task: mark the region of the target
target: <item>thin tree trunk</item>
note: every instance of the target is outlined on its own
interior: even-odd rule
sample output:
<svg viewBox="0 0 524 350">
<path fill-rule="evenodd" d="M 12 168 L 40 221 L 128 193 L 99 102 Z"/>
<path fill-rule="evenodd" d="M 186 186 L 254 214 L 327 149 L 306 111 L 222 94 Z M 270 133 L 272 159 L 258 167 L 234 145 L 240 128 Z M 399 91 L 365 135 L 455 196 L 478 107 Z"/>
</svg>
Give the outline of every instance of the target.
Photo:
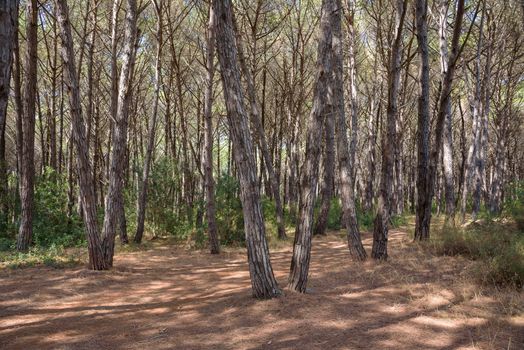
<svg viewBox="0 0 524 350">
<path fill-rule="evenodd" d="M 256 167 L 251 136 L 249 130 L 247 114 L 243 105 L 243 97 L 238 66 L 232 17 L 230 0 L 213 0 L 213 7 L 216 11 L 217 25 L 216 30 L 218 59 L 221 67 L 221 74 L 231 138 L 234 144 L 234 156 L 240 181 L 240 196 L 243 209 L 244 225 L 253 296 L 259 298 L 271 298 L 279 295 L 280 293 L 270 262 L 269 251 L 265 235 L 265 228 L 256 173 Z"/>
<path fill-rule="evenodd" d="M 17 1 L 1 1 L 0 4 L 0 228 L 7 223 L 9 213 L 8 190 L 7 162 L 6 159 L 6 137 L 7 115 L 7 108 L 10 88 L 11 70 L 13 58 L 13 50 L 16 30 L 15 23 L 17 23 L 18 9 Z"/>
<path fill-rule="evenodd" d="M 335 11 L 332 17 L 333 33 L 333 68 L 334 72 L 333 79 L 333 110 L 336 115 L 336 137 L 337 145 L 338 165 L 340 181 L 340 191 L 343 209 L 343 217 L 347 233 L 348 246 L 350 254 L 353 260 L 362 261 L 366 259 L 367 255 L 362 243 L 357 220 L 354 195 L 353 176 L 352 172 L 355 164 L 356 135 L 352 134 L 352 140 L 353 146 L 348 144 L 345 112 L 344 105 L 343 53 L 341 19 L 341 11 Z M 353 127 L 352 131 L 356 131 L 356 116 L 357 112 L 356 97 L 356 77 L 354 56 L 354 52 L 350 50 L 350 64 L 353 68 L 350 73 L 351 95 L 351 100 L 352 106 L 351 110 Z M 354 17 L 352 11 L 349 15 L 350 24 L 350 28 L 353 28 Z M 341 8 L 341 0 L 335 0 L 337 10 Z M 355 40 L 354 36 L 350 34 L 350 40 Z M 354 47 L 355 42 L 351 42 L 350 46 Z"/>
<path fill-rule="evenodd" d="M 220 251 L 220 246 L 217 229 L 215 203 L 215 186 L 213 176 L 213 126 L 212 111 L 213 95 L 214 63 L 214 54 L 216 38 L 215 33 L 216 21 L 215 12 L 212 4 L 210 4 L 209 11 L 209 21 L 207 31 L 206 73 L 207 71 L 204 110 L 204 120 L 205 124 L 204 137 L 204 151 L 203 153 L 204 179 L 206 195 L 206 216 L 209 240 L 210 254 L 218 254 Z"/>
<path fill-rule="evenodd" d="M 464 11 L 464 0 L 458 0 L 456 15 L 451 46 L 451 54 L 448 61 L 446 74 L 443 80 L 441 92 L 439 98 L 439 104 L 436 125 L 436 133 L 429 160 L 427 167 L 427 174 L 425 194 L 426 198 L 417 200 L 420 206 L 421 202 L 425 207 L 417 209 L 417 220 L 415 232 L 415 239 L 421 240 L 425 240 L 429 239 L 430 233 L 431 209 L 435 185 L 435 179 L 437 175 L 437 167 L 439 163 L 440 151 L 442 148 L 442 141 L 444 130 L 444 126 L 446 115 L 446 107 L 451 97 L 451 91 L 454 73 L 459 54 L 459 41 L 462 24 L 462 19 Z"/>
<path fill-rule="evenodd" d="M 110 157 L 109 181 L 109 185 L 106 197 L 105 211 L 103 229 L 103 244 L 104 258 L 107 265 L 111 267 L 113 263 L 115 237 L 117 229 L 119 223 L 122 231 L 122 220 L 124 204 L 123 201 L 123 187 L 125 166 L 127 135 L 130 100 L 132 87 L 131 82 L 136 51 L 135 47 L 137 35 L 136 18 L 137 20 L 137 9 L 136 0 L 127 0 L 125 34 L 125 44 L 119 85 L 117 111 L 113 131 L 112 143 L 113 145 Z"/>
<path fill-rule="evenodd" d="M 388 103 L 386 121 L 386 132 L 383 136 L 382 147 L 382 159 L 381 180 L 378 200 L 377 205 L 377 213 L 374 222 L 372 257 L 378 260 L 386 260 L 388 256 L 387 252 L 388 232 L 388 227 L 390 216 L 390 210 L 392 187 L 394 154 L 392 149 L 396 142 L 396 121 L 398 108 L 397 103 L 399 84 L 401 69 L 401 54 L 402 36 L 406 11 L 406 6 L 407 0 L 397 0 L 397 14 L 395 39 L 391 50 L 388 77 Z"/>
<path fill-rule="evenodd" d="M 295 234 L 292 259 L 288 283 L 288 287 L 294 291 L 305 293 L 307 285 L 311 250 L 311 242 L 313 226 L 313 216 L 318 180 L 318 167 L 320 155 L 320 140 L 322 136 L 326 111 L 332 111 L 332 91 L 330 87 L 333 73 L 332 66 L 332 16 L 335 9 L 334 0 L 323 0 L 322 5 L 320 27 L 320 35 L 317 52 L 317 70 L 313 96 L 313 106 L 309 118 L 306 143 L 305 160 L 301 172 L 301 190 L 299 202 L 299 216 Z"/>
<path fill-rule="evenodd" d="M 22 145 L 21 166 L 20 196 L 21 198 L 21 218 L 17 246 L 18 251 L 27 251 L 31 242 L 33 229 L 34 174 L 34 154 L 35 132 L 36 98 L 37 70 L 37 32 L 38 28 L 37 19 L 38 15 L 37 0 L 31 0 L 27 2 L 26 17 L 26 37 L 27 47 L 25 63 L 25 75 L 23 91 L 23 109 L 22 128 L 23 140 Z"/>
<path fill-rule="evenodd" d="M 153 109 L 151 117 L 149 120 L 148 131 L 148 143 L 143 168 L 140 190 L 138 199 L 137 228 L 134 239 L 135 243 L 141 243 L 144 231 L 149 175 L 151 166 L 153 151 L 155 144 L 156 124 L 160 92 L 160 87 L 162 83 L 161 58 L 163 41 L 162 36 L 162 22 L 163 0 L 152 0 L 157 17 L 157 24 L 156 33 L 157 47 L 155 67 L 155 75 L 154 96 Z"/>
<path fill-rule="evenodd" d="M 89 267 L 94 270 L 102 270 L 108 267 L 105 261 L 101 247 L 101 241 L 97 222 L 96 203 L 96 199 L 94 193 L 91 166 L 89 160 L 85 129 L 82 113 L 80 94 L 75 65 L 75 58 L 71 28 L 68 15 L 69 11 L 67 5 L 66 0 L 56 0 L 55 3 L 57 7 L 57 17 L 60 28 L 60 34 L 62 42 L 62 48 L 61 53 L 64 66 L 63 74 L 69 96 L 70 110 L 72 121 L 73 140 L 75 144 L 77 156 L 76 160 L 80 194 L 81 194 L 84 222 L 88 244 L 89 258 Z"/>
<path fill-rule="evenodd" d="M 453 139 L 452 124 L 451 99 L 448 99 L 444 107 L 445 119 L 445 124 L 443 132 L 443 165 L 446 219 L 454 227 L 455 205 L 455 193 L 454 184 L 453 161 Z M 441 74 L 441 85 L 448 71 L 448 63 L 449 57 L 448 53 L 447 32 L 447 21 L 449 4 L 449 0 L 440 0 L 439 32 L 440 36 L 440 52 Z"/>
<path fill-rule="evenodd" d="M 429 106 L 430 102 L 429 89 L 429 59 L 427 31 L 427 4 L 426 0 L 417 0 L 415 4 L 416 20 L 416 32 L 418 44 L 418 50 L 421 61 L 420 68 L 420 85 L 421 89 L 418 102 L 418 120 L 417 139 L 418 143 L 417 182 L 417 201 L 415 235 L 415 239 L 424 240 L 429 238 L 429 230 L 431 214 L 431 203 L 426 202 L 431 199 L 429 194 L 430 188 L 428 181 L 428 175 L 430 151 L 430 119 Z"/>
</svg>

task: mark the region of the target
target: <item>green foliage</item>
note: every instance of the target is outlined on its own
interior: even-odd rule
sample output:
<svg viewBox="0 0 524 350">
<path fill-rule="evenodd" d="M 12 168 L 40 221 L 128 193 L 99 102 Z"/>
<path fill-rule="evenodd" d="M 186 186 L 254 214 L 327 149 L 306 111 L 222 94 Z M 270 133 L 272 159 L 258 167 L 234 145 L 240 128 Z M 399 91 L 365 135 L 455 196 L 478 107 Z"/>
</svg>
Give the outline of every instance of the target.
<svg viewBox="0 0 524 350">
<path fill-rule="evenodd" d="M 341 203 L 339 197 L 335 197 L 331 199 L 330 208 L 328 215 L 327 228 L 331 230 L 340 230 L 341 226 L 342 216 L 342 212 L 343 214 Z"/>
<path fill-rule="evenodd" d="M 35 188 L 35 207 L 34 228 L 33 243 L 38 246 L 43 247 L 49 247 L 53 245 L 67 247 L 80 245 L 85 242 L 85 237 L 81 219 L 78 214 L 73 211 L 69 216 L 68 203 L 68 185 L 65 176 L 61 176 L 50 168 L 46 168 L 43 175 L 37 180 Z"/>
<path fill-rule="evenodd" d="M 72 254 L 67 252 L 63 247 L 53 244 L 48 247 L 42 247 L 34 246 L 30 248 L 28 252 L 24 253 L 15 251 L 5 252 L 0 252 L 0 266 L 3 266 L 14 269 L 39 265 L 44 265 L 56 268 L 60 268 L 79 264 L 78 254 Z"/>
<path fill-rule="evenodd" d="M 511 285 L 521 289 L 524 283 L 524 233 L 507 224 L 492 222 L 487 222 L 482 224 L 473 224 L 466 228 L 455 228 L 445 227 L 432 236 L 431 247 L 436 254 L 453 256 L 460 255 L 478 261 L 476 272 L 477 279 L 482 283 L 500 285 Z"/>
<path fill-rule="evenodd" d="M 223 173 L 217 180 L 215 192 L 217 229 L 221 244 L 224 244 L 245 243 L 244 224 L 241 201 L 238 195 L 239 193 L 239 182 L 234 178 Z"/>
<path fill-rule="evenodd" d="M 504 206 L 506 211 L 515 221 L 518 227 L 522 231 L 524 231 L 524 182 L 518 182 L 507 187 L 512 190 L 507 191 L 508 195 Z"/>
</svg>

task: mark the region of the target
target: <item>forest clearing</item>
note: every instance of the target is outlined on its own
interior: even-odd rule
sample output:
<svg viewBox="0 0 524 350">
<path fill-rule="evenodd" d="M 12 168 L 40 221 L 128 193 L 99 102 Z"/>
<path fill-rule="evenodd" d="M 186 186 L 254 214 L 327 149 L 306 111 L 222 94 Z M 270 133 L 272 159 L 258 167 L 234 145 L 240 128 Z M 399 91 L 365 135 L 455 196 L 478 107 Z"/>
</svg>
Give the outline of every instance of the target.
<svg viewBox="0 0 524 350">
<path fill-rule="evenodd" d="M 379 263 L 369 261 L 361 265 L 341 262 L 350 260 L 344 240 L 337 231 L 314 239 L 308 294 L 302 295 L 287 291 L 277 299 L 257 301 L 249 296 L 249 274 L 245 267 L 245 252 L 240 249 L 232 249 L 211 257 L 204 251 L 186 250 L 179 246 L 156 242 L 141 250 L 133 252 L 118 252 L 115 258 L 116 269 L 106 272 L 93 272 L 80 267 L 66 268 L 38 267 L 0 272 L 0 347 L 8 349 L 368 349 L 374 348 L 419 349 L 521 349 L 524 345 L 524 295 L 514 290 L 478 287 L 465 272 L 473 263 L 461 257 L 429 256 L 408 238 L 403 230 L 393 230 L 390 243 L 394 252 L 389 262 Z M 292 245 L 287 244 L 272 251 L 272 260 L 277 280 L 285 284 Z M 364 246 L 370 250 L 371 239 L 370 234 L 363 234 Z"/>
<path fill-rule="evenodd" d="M 0 349 L 524 349 L 524 0 L 0 0 Z"/>
</svg>

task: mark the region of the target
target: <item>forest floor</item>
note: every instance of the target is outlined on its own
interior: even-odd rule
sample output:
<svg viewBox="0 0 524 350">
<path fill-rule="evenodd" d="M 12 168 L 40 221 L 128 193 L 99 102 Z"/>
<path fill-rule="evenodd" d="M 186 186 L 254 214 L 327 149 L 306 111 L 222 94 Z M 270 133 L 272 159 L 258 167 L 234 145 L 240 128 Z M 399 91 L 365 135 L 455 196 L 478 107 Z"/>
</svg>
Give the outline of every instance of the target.
<svg viewBox="0 0 524 350">
<path fill-rule="evenodd" d="M 513 290 L 479 286 L 471 282 L 467 272 L 472 262 L 460 257 L 438 257 L 430 255 L 411 241 L 403 231 L 393 231 L 390 236 L 390 260 L 384 263 L 370 261 L 360 264 L 351 262 L 342 233 L 333 232 L 324 237 L 314 238 L 308 294 L 300 295 L 285 290 L 281 298 L 260 301 L 252 298 L 245 254 L 241 249 L 230 249 L 218 256 L 211 256 L 205 251 L 187 250 L 180 246 L 158 241 L 149 242 L 144 249 L 121 250 L 115 257 L 115 269 L 104 272 L 92 272 L 80 266 L 57 268 L 44 266 L 0 270 L 0 349 L 378 349 L 524 349 L 524 294 Z M 290 242 L 272 250 L 272 262 L 279 284 L 285 287 L 292 248 Z M 370 251 L 371 236 L 364 235 L 366 248 Z"/>
</svg>

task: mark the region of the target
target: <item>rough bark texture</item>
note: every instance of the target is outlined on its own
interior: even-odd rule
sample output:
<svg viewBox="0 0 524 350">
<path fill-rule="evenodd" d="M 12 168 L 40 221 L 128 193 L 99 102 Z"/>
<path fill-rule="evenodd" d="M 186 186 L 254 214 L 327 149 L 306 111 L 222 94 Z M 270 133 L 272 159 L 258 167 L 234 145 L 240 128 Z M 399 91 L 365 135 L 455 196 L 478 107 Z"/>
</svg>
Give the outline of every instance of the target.
<svg viewBox="0 0 524 350">
<path fill-rule="evenodd" d="M 320 209 L 314 229 L 312 234 L 319 235 L 324 235 L 327 228 L 328 219 L 334 187 L 335 169 L 335 119 L 335 114 L 332 106 L 330 105 L 328 110 L 324 111 L 325 118 L 324 123 L 324 140 L 323 173 L 323 177 L 321 187 L 321 200 Z"/>
<path fill-rule="evenodd" d="M 432 145 L 427 174 L 427 189 L 426 193 L 427 199 L 422 202 L 427 206 L 423 212 L 426 216 L 420 220 L 420 225 L 427 225 L 426 227 L 421 226 L 420 229 L 415 231 L 415 239 L 424 240 L 429 239 L 430 233 L 431 209 L 435 185 L 435 179 L 437 175 L 437 167 L 439 163 L 440 151 L 442 148 L 442 140 L 444 132 L 444 125 L 446 117 L 446 107 L 450 102 L 452 84 L 456 65 L 459 53 L 459 41 L 462 24 L 462 19 L 464 12 L 464 0 L 459 0 L 458 2 L 451 46 L 451 53 L 448 59 L 447 70 L 446 74 L 443 79 L 441 92 L 439 97 L 439 101 L 435 132 L 434 144 Z M 419 218 L 417 218 L 417 225 L 419 221 Z"/>
<path fill-rule="evenodd" d="M 395 38 L 391 51 L 390 57 L 388 77 L 388 103 L 386 117 L 386 130 L 382 143 L 382 159 L 381 180 L 377 205 L 377 213 L 374 222 L 372 256 L 374 259 L 383 260 L 387 259 L 388 226 L 390 217 L 390 206 L 392 189 L 393 169 L 393 149 L 396 139 L 396 121 L 398 108 L 397 101 L 401 68 L 401 45 L 404 22 L 406 11 L 406 0 L 402 1 L 397 1 L 397 20 Z"/>
<path fill-rule="evenodd" d="M 25 63 L 25 76 L 23 90 L 22 144 L 21 166 L 20 173 L 20 185 L 21 215 L 19 233 L 17 241 L 17 249 L 20 251 L 26 251 L 29 247 L 32 238 L 33 226 L 34 176 L 34 153 L 35 131 L 36 97 L 37 71 L 37 31 L 38 27 L 37 20 L 38 12 L 36 0 L 27 1 L 26 16 L 26 41 L 27 45 Z"/>
<path fill-rule="evenodd" d="M 416 33 L 418 44 L 418 52 L 421 60 L 419 77 L 420 83 L 420 93 L 418 103 L 418 118 L 417 141 L 418 145 L 417 174 L 417 204 L 415 234 L 415 239 L 424 240 L 429 238 L 429 231 L 431 212 L 431 203 L 426 201 L 430 200 L 429 190 L 431 191 L 428 181 L 429 160 L 430 152 L 430 144 L 429 83 L 429 59 L 427 29 L 427 4 L 426 0 L 417 0 L 415 4 L 416 26 Z"/>
<path fill-rule="evenodd" d="M 453 167 L 453 144 L 452 121 L 451 99 L 448 99 L 444 107 L 445 119 L 445 123 L 443 133 L 443 161 L 444 183 L 446 218 L 447 221 L 454 225 L 455 205 L 454 176 Z M 439 28 L 439 33 L 441 73 L 441 84 L 443 84 L 448 70 L 448 61 L 449 59 L 447 37 L 447 21 L 449 4 L 449 0 L 441 0 L 440 5 Z"/>
<path fill-rule="evenodd" d="M 117 111 L 112 132 L 112 147 L 110 159 L 109 180 L 108 192 L 106 196 L 105 211 L 103 229 L 103 248 L 105 261 L 109 267 L 113 264 L 114 244 L 118 223 L 122 231 L 123 203 L 123 189 L 125 165 L 128 122 L 131 91 L 131 78 L 133 73 L 133 69 L 135 56 L 135 46 L 137 34 L 136 20 L 137 18 L 137 9 L 136 0 L 127 0 L 123 59 L 119 83 Z"/>
<path fill-rule="evenodd" d="M 320 155 L 320 140 L 322 136 L 325 116 L 326 111 L 331 110 L 332 96 L 331 82 L 332 78 L 332 16 L 335 9 L 334 0 L 323 0 L 322 5 L 320 27 L 320 35 L 317 53 L 317 70 L 313 96 L 313 106 L 309 118 L 306 143 L 305 158 L 301 171 L 301 190 L 299 202 L 299 215 L 295 235 L 288 287 L 294 291 L 305 293 L 307 284 L 311 250 L 311 241 L 313 226 L 313 215 L 318 179 L 318 167 Z"/>
<path fill-rule="evenodd" d="M 275 171 L 273 161 L 267 142 L 262 121 L 261 121 L 254 82 L 252 73 L 248 68 L 244 55 L 241 37 L 237 31 L 236 33 L 236 41 L 238 54 L 238 58 L 244 78 L 246 81 L 248 98 L 250 105 L 250 120 L 253 134 L 254 134 L 257 140 L 263 160 L 266 166 L 273 196 L 275 201 L 275 212 L 276 216 L 278 237 L 281 239 L 285 239 L 286 237 L 283 214 L 283 210 L 278 181 Z M 236 31 L 236 21 L 233 14 L 233 24 Z"/>
<path fill-rule="evenodd" d="M 149 119 L 147 148 L 143 166 L 143 171 L 137 205 L 137 228 L 134 239 L 134 243 L 141 243 L 144 231 L 146 211 L 148 188 L 149 176 L 155 143 L 156 125 L 160 93 L 160 87 L 162 84 L 162 73 L 161 60 L 163 40 L 162 37 L 162 2 L 160 1 L 153 0 L 153 3 L 157 17 L 156 31 L 157 49 L 156 53 L 155 70 L 154 97 L 153 108 L 151 116 Z"/>
<path fill-rule="evenodd" d="M 338 160 L 338 164 L 340 183 L 339 181 L 340 192 L 343 210 L 343 219 L 347 232 L 348 248 L 353 260 L 361 261 L 366 259 L 367 255 L 362 243 L 357 220 L 354 196 L 353 177 L 353 169 L 355 165 L 355 148 L 348 145 L 347 131 L 344 104 L 343 53 L 341 19 L 341 11 L 335 11 L 332 16 L 332 40 L 333 54 L 332 58 L 334 75 L 333 76 L 333 108 L 336 118 L 336 141 Z M 350 78 L 352 94 L 351 100 L 352 106 L 351 110 L 353 123 L 356 123 L 356 104 L 356 89 L 355 74 Z M 341 8 L 341 0 L 335 0 L 336 8 Z M 350 13 L 350 26 L 352 27 L 353 16 Z M 354 62 L 354 55 L 351 59 L 351 51 L 350 50 L 350 61 Z M 354 36 L 350 36 L 350 40 L 355 40 Z M 354 47 L 354 42 L 349 44 Z M 349 73 L 357 73 L 354 70 Z M 356 141 L 353 137 L 351 141 Z"/>
<path fill-rule="evenodd" d="M 214 66 L 214 55 L 216 38 L 215 36 L 216 18 L 213 6 L 210 3 L 209 12 L 209 20 L 207 32 L 206 72 L 207 70 L 204 110 L 204 150 L 203 154 L 204 180 L 206 203 L 206 217 L 210 250 L 211 254 L 218 254 L 220 251 L 220 247 L 217 229 L 216 219 L 215 198 L 215 187 L 213 175 L 213 121 L 212 114 L 213 92 Z"/>
<path fill-rule="evenodd" d="M 13 58 L 13 51 L 15 36 L 17 11 L 17 1 L 9 0 L 0 0 L 0 230 L 7 221 L 9 204 L 8 201 L 8 184 L 6 154 L 6 141 L 7 109 L 10 87 L 11 69 Z"/>
<path fill-rule="evenodd" d="M 88 245 L 89 259 L 89 265 L 92 270 L 102 270 L 107 268 L 101 247 L 101 241 L 97 222 L 96 203 L 96 199 L 94 193 L 91 166 L 89 160 L 85 128 L 82 113 L 80 94 L 74 59 L 73 41 L 71 31 L 71 26 L 68 15 L 69 11 L 67 5 L 66 0 L 56 0 L 55 2 L 57 9 L 57 19 L 59 23 L 62 46 L 61 52 L 64 68 L 63 72 L 64 76 L 64 82 L 66 86 L 69 97 L 70 110 L 72 121 L 73 140 L 75 145 L 77 158 L 76 162 L 80 195 L 83 212 L 83 217 Z"/>
<path fill-rule="evenodd" d="M 216 34 L 217 40 L 217 53 L 220 65 L 226 107 L 228 114 L 229 131 L 235 149 L 234 156 L 240 182 L 240 196 L 243 208 L 244 222 L 249 267 L 253 296 L 259 298 L 271 298 L 279 295 L 280 293 L 270 262 L 269 251 L 265 235 L 265 228 L 260 199 L 252 141 L 248 124 L 248 117 L 243 104 L 243 93 L 241 87 L 232 17 L 230 0 L 213 0 L 213 6 L 216 12 L 217 20 Z"/>
</svg>

